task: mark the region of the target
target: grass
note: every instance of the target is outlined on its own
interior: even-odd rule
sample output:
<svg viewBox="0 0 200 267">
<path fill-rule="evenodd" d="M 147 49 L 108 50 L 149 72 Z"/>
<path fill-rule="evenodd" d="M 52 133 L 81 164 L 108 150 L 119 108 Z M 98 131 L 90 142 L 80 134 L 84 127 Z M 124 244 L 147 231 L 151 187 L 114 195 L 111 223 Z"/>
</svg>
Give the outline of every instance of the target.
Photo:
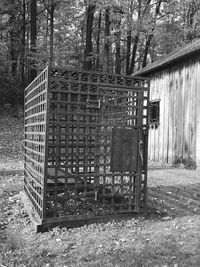
<svg viewBox="0 0 200 267">
<path fill-rule="evenodd" d="M 19 197 L 19 193 L 23 187 L 23 176 L 21 150 L 22 130 L 21 132 L 20 127 L 18 132 L 13 133 L 15 127 L 11 127 L 8 119 L 4 119 L 4 131 L 10 132 L 4 138 L 4 143 L 9 144 L 8 150 L 4 149 L 1 154 L 0 165 L 0 266 L 12 267 L 16 266 L 23 267 L 27 266 L 34 267 L 55 267 L 73 266 L 90 267 L 110 266 L 157 267 L 155 266 L 164 267 L 168 266 L 177 267 L 200 266 L 200 213 L 199 206 L 200 194 L 199 171 L 194 171 L 182 169 L 171 169 L 153 170 L 149 171 L 149 196 L 148 203 L 150 208 L 148 214 L 142 214 L 138 217 L 97 224 L 93 224 L 73 229 L 61 228 L 57 227 L 48 232 L 36 234 Z M 12 117 L 12 124 L 16 124 L 23 129 L 23 124 L 16 119 Z M 10 142 L 5 138 L 11 138 Z M 16 137 L 18 141 L 11 139 Z"/>
<path fill-rule="evenodd" d="M 18 218 L 18 222 L 12 222 L 7 229 L 7 238 L 2 250 L 2 265 L 5 266 L 177 266 L 200 266 L 200 257 L 199 253 L 200 245 L 200 215 L 189 216 L 179 217 L 165 221 L 166 220 L 156 220 L 156 218 L 147 220 L 142 217 L 135 219 L 134 218 L 117 222 L 113 221 L 105 224 L 93 224 L 79 228 L 73 229 L 59 228 L 57 227 L 46 233 L 35 234 L 30 223 L 22 226 L 24 219 L 23 217 Z"/>
</svg>

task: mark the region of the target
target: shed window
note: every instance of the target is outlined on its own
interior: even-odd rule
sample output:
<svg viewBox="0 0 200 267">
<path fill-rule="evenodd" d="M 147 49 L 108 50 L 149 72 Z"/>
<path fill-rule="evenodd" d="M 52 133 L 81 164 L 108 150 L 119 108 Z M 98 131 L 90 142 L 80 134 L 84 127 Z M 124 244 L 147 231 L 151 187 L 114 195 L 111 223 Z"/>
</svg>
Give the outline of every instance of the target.
<svg viewBox="0 0 200 267">
<path fill-rule="evenodd" d="M 160 106 L 160 100 L 156 100 L 154 101 L 150 101 L 150 124 L 154 124 L 158 125 L 159 124 L 159 120 Z"/>
</svg>

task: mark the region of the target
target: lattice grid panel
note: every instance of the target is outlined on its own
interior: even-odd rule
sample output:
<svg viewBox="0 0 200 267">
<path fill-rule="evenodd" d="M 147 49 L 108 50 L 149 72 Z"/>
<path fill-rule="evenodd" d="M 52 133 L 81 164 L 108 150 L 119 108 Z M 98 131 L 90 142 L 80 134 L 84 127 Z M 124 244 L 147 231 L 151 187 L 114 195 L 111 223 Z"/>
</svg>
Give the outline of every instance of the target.
<svg viewBox="0 0 200 267">
<path fill-rule="evenodd" d="M 45 158 L 46 121 L 47 105 L 47 99 L 48 77 L 48 67 L 25 89 L 25 129 L 24 152 L 24 170 L 25 174 L 24 183 L 24 188 L 27 195 L 38 214 L 41 220 L 43 217 L 43 207 L 44 185 Z"/>
<path fill-rule="evenodd" d="M 144 206 L 146 194 L 146 160 L 144 149 L 141 154 L 137 153 L 136 164 L 137 169 L 129 171 L 110 171 L 111 159 L 112 135 L 114 128 L 123 129 L 134 132 L 137 139 L 137 143 L 142 142 L 144 145 L 147 141 L 148 105 L 148 84 L 143 80 L 127 77 L 81 72 L 77 72 L 66 70 L 52 69 L 50 75 L 49 83 L 50 105 L 47 123 L 48 127 L 47 132 L 47 161 L 45 183 L 46 192 L 44 198 L 46 210 L 45 218 L 55 218 L 66 216 L 69 218 L 74 215 L 104 215 L 136 211 Z"/>
</svg>

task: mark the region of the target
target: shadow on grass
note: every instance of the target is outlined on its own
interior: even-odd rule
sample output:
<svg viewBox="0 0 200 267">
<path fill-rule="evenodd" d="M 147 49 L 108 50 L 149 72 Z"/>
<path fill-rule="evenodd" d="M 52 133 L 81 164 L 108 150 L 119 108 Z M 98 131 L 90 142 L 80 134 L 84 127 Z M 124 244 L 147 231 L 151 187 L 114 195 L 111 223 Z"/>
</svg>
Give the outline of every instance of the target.
<svg viewBox="0 0 200 267">
<path fill-rule="evenodd" d="M 130 267 L 128 266 L 142 267 L 149 266 L 147 267 L 166 266 L 199 266 L 198 263 L 200 263 L 200 257 L 196 254 L 195 249 L 187 252 L 181 249 L 180 244 L 178 244 L 177 239 L 172 235 L 167 235 L 166 237 L 162 237 L 162 240 L 154 240 L 158 243 L 150 244 L 144 244 L 143 248 L 138 251 L 132 247 L 130 251 L 130 249 L 122 251 L 117 251 L 112 254 L 111 263 L 110 261 L 111 266 L 125 266 Z"/>
<path fill-rule="evenodd" d="M 190 185 L 169 186 L 165 186 L 149 187 L 148 190 L 148 205 L 147 212 L 149 216 L 153 216 L 153 214 L 158 217 L 169 216 L 173 218 L 176 217 L 180 217 L 190 215 L 200 214 L 200 184 L 194 184 Z"/>
</svg>

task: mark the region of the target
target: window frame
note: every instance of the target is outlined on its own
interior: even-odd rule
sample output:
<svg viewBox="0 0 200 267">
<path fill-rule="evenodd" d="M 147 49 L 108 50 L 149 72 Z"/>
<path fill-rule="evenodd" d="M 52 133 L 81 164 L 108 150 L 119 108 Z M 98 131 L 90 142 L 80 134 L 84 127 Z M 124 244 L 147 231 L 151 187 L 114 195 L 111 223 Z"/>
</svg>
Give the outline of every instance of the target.
<svg viewBox="0 0 200 267">
<path fill-rule="evenodd" d="M 149 125 L 152 126 L 154 125 L 157 126 L 160 124 L 160 103 L 161 99 L 153 99 L 155 100 L 150 100 L 149 103 L 150 107 L 149 108 Z M 153 106 L 157 106 L 156 107 L 157 110 L 153 112 L 156 112 L 156 116 L 155 117 L 157 118 L 153 119 L 152 118 L 152 114 L 151 110 Z"/>
</svg>

